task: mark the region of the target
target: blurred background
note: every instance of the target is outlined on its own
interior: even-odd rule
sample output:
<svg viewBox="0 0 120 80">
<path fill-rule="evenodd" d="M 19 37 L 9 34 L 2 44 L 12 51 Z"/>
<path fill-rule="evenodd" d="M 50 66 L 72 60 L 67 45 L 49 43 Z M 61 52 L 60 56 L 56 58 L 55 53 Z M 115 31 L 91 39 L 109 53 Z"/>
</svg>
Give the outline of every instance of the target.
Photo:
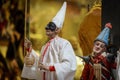
<svg viewBox="0 0 120 80">
<path fill-rule="evenodd" d="M 33 47 L 38 54 L 40 54 L 40 50 L 47 40 L 44 29 L 48 22 L 50 22 L 57 12 L 61 7 L 64 1 L 67 1 L 67 8 L 64 25 L 60 34 L 59 35 L 64 38 L 70 41 L 72 45 L 76 55 L 77 61 L 77 69 L 74 80 L 79 80 L 80 76 L 82 72 L 84 62 L 83 64 L 82 60 L 77 56 L 81 56 L 90 54 L 92 49 L 93 43 L 94 40 L 101 30 L 101 0 L 0 0 L 0 80 L 21 80 L 21 73 L 23 66 L 24 56 L 24 50 L 23 46 L 24 38 L 26 37 L 30 39 L 32 41 Z"/>
</svg>

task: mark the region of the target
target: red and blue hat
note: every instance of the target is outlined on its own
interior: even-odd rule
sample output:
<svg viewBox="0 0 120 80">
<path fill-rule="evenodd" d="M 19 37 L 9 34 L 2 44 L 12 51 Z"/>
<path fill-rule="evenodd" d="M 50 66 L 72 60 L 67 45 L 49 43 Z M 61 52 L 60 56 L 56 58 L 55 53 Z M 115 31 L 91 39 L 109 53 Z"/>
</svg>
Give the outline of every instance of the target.
<svg viewBox="0 0 120 80">
<path fill-rule="evenodd" d="M 108 45 L 110 32 L 110 29 L 112 29 L 112 27 L 111 23 L 107 23 L 106 25 L 105 23 L 105 27 L 95 40 L 94 43 L 96 41 L 100 41 L 106 43 L 104 44 Z"/>
</svg>

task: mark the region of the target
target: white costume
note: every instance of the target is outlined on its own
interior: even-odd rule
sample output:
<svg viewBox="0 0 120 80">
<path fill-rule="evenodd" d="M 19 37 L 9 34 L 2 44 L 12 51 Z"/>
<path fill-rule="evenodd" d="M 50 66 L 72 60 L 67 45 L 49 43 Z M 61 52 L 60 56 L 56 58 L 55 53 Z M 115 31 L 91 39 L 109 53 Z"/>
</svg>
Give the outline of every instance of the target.
<svg viewBox="0 0 120 80">
<path fill-rule="evenodd" d="M 32 55 L 36 58 L 35 62 L 36 61 L 32 67 L 26 67 L 25 64 L 22 72 L 22 77 L 30 79 L 43 80 L 43 72 L 45 72 L 46 76 L 45 75 L 45 80 L 73 80 L 74 74 L 75 74 L 76 66 L 76 58 L 74 52 L 70 43 L 66 40 L 57 36 L 58 37 L 56 37 L 51 41 L 49 46 L 44 56 L 43 60 L 43 64 L 48 65 L 46 66 L 50 66 L 54 65 L 55 69 L 54 73 L 52 70 L 52 72 L 48 71 L 41 71 L 37 68 L 38 58 L 38 57 L 34 51 L 35 50 L 32 50 L 31 55 Z M 46 45 L 42 47 L 41 53 L 45 52 L 44 51 L 44 49 Z"/>
<path fill-rule="evenodd" d="M 118 50 L 117 55 L 117 71 L 116 69 L 117 73 L 117 80 L 120 80 L 120 52 Z"/>
<path fill-rule="evenodd" d="M 24 66 L 22 72 L 22 77 L 25 78 L 32 79 L 41 80 L 45 79 L 43 80 L 73 80 L 75 74 L 76 68 L 76 59 L 75 54 L 71 45 L 70 42 L 69 42 L 66 40 L 57 36 L 51 40 L 50 41 L 49 45 L 46 50 L 47 43 L 42 47 L 41 51 L 41 55 L 40 60 L 42 61 L 43 65 L 50 66 L 54 66 L 55 70 L 56 71 L 44 71 L 39 69 L 38 66 L 39 57 L 36 54 L 34 50 L 33 49 L 30 55 L 30 56 L 34 56 L 35 58 L 35 62 L 33 66 L 31 67 L 27 67 L 24 63 Z M 58 28 L 62 28 L 63 23 L 66 10 L 66 3 L 65 1 L 62 7 L 55 17 L 52 20 L 52 22 L 54 22 Z M 42 56 L 43 54 L 44 56 L 44 57 Z M 45 52 L 45 56 L 44 54 Z"/>
</svg>

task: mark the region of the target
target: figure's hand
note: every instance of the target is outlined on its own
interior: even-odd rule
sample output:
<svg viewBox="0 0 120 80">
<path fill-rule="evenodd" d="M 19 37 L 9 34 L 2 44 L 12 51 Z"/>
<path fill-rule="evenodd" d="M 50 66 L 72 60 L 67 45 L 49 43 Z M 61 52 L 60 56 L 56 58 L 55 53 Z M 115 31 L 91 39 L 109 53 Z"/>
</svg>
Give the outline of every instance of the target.
<svg viewBox="0 0 120 80">
<path fill-rule="evenodd" d="M 43 64 L 39 62 L 38 66 L 40 69 L 41 70 L 45 70 L 49 71 L 49 67 L 44 65 L 45 64 Z"/>
<path fill-rule="evenodd" d="M 32 42 L 26 38 L 25 37 L 24 46 L 25 48 L 29 53 L 32 49 Z"/>
</svg>

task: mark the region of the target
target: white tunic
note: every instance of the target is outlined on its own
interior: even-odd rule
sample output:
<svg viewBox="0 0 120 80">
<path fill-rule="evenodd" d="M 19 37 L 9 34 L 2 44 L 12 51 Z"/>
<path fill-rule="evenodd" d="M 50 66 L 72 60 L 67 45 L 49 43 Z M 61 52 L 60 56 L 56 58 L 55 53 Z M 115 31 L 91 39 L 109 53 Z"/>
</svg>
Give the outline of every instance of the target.
<svg viewBox="0 0 120 80">
<path fill-rule="evenodd" d="M 117 54 L 118 52 L 117 57 L 117 71 L 116 69 L 117 73 L 117 80 L 120 80 L 120 52 L 118 50 Z"/>
<path fill-rule="evenodd" d="M 48 47 L 43 59 L 43 64 L 47 65 L 48 66 L 53 66 L 55 67 L 55 71 L 49 72 L 51 71 L 42 71 L 37 68 L 38 58 L 38 57 L 34 51 L 35 50 L 32 50 L 31 55 L 32 55 L 37 58 L 36 59 L 35 61 L 36 61 L 32 67 L 27 67 L 24 65 L 22 72 L 22 76 L 23 78 L 34 79 L 39 80 L 43 80 L 43 72 L 45 72 L 45 80 L 73 80 L 75 74 L 76 68 L 76 59 L 75 54 L 71 45 L 68 41 L 64 39 L 57 36 L 58 37 L 56 37 L 53 39 L 52 40 L 50 43 L 49 47 Z M 41 54 L 43 54 L 44 50 L 46 46 L 47 45 L 43 46 L 41 50 Z"/>
</svg>

